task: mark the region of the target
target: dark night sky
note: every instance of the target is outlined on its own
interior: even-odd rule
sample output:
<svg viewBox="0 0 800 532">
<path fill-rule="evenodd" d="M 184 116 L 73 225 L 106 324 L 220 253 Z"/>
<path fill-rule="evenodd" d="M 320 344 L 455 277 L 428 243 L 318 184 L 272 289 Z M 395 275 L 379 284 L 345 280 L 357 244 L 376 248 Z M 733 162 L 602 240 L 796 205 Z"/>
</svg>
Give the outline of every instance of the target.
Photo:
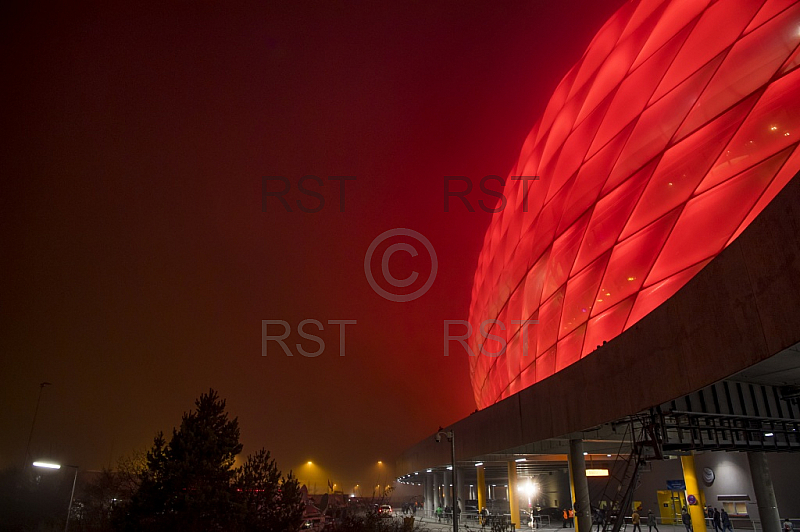
<svg viewBox="0 0 800 532">
<path fill-rule="evenodd" d="M 377 459 L 389 463 L 405 448 L 474 410 L 466 354 L 456 345 L 443 357 L 443 319 L 467 319 L 473 273 L 490 215 L 477 208 L 479 179 L 488 174 L 508 175 L 523 141 L 556 85 L 621 1 L 562 0 L 517 2 L 316 3 L 226 4 L 208 1 L 137 4 L 106 3 L 55 6 L 20 2 L 2 21 L 3 75 L 2 283 L 0 465 L 21 464 L 40 381 L 55 383 L 44 392 L 31 450 L 89 469 L 115 463 L 117 457 L 148 446 L 157 430 L 169 431 L 203 390 L 217 388 L 240 423 L 245 453 L 268 447 L 284 471 L 312 460 L 345 485 L 369 481 Z M 425 234 L 436 250 L 440 271 L 430 291 L 414 302 L 398 303 L 379 298 L 366 281 L 363 264 L 367 248 L 379 233 L 401 226 Z M 287 357 L 274 342 L 261 357 L 261 319 L 285 321 L 355 319 L 346 329 L 346 356 L 338 357 L 338 326 L 324 325 L 325 352 L 316 358 Z M 296 186 L 303 175 L 320 176 L 325 205 L 318 213 L 288 212 L 271 196 L 262 212 L 262 176 L 286 176 L 292 187 L 286 198 L 316 208 L 318 199 L 301 194 Z M 465 175 L 475 183 L 472 214 L 455 199 L 444 213 L 443 183 L 445 175 Z M 389 264 L 396 278 L 418 270 L 423 281 L 431 258 L 398 253 Z M 339 210 L 338 174 L 357 177 L 346 184 L 345 213 Z M 318 345 L 305 339 L 303 347 L 312 352 Z"/>
</svg>

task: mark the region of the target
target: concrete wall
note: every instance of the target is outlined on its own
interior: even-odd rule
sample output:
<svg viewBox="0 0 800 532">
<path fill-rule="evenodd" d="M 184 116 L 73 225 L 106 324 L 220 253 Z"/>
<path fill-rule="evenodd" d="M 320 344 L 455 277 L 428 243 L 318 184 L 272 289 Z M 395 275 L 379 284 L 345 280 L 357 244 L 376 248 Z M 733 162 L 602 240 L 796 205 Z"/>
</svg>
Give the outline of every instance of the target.
<svg viewBox="0 0 800 532">
<path fill-rule="evenodd" d="M 538 484 L 540 492 L 536 500 L 542 507 L 555 507 L 562 508 L 569 504 L 570 498 L 569 477 L 566 469 L 554 471 L 549 474 L 540 474 L 536 476 L 536 483 Z"/>
<path fill-rule="evenodd" d="M 549 378 L 455 424 L 457 457 L 462 460 L 580 431 L 672 400 L 730 376 L 800 341 L 800 179 L 796 175 L 747 230 L 675 295 L 630 329 L 590 355 Z M 427 438 L 398 458 L 398 475 L 448 463 L 447 449 Z"/>
<path fill-rule="evenodd" d="M 773 453 L 768 455 L 768 464 L 776 493 L 777 504 L 782 517 L 800 518 L 800 456 L 796 454 Z"/>
<path fill-rule="evenodd" d="M 721 509 L 722 504 L 718 499 L 718 495 L 748 495 L 751 500 L 747 503 L 748 513 L 752 516 L 757 516 L 757 508 L 746 454 L 739 452 L 706 452 L 695 455 L 695 465 L 700 478 L 704 467 L 709 467 L 715 472 L 715 481 L 710 487 L 700 483 L 708 505 Z M 773 453 L 768 455 L 770 472 L 776 492 L 778 507 L 782 517 L 800 517 L 800 454 L 783 454 Z M 651 470 L 642 474 L 640 484 L 635 493 L 634 500 L 642 501 L 645 511 L 652 508 L 658 516 L 656 491 L 667 489 L 666 481 L 684 479 L 679 459 L 650 462 Z"/>
</svg>

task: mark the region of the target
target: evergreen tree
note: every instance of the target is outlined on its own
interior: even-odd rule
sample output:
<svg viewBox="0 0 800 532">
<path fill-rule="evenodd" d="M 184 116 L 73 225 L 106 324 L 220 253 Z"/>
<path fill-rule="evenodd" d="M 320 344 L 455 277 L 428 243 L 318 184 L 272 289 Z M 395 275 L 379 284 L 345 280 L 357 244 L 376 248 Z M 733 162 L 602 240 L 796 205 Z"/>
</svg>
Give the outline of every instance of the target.
<svg viewBox="0 0 800 532">
<path fill-rule="evenodd" d="M 195 411 L 184 414 L 179 428 L 174 430 L 169 445 L 161 432 L 156 435 L 153 446 L 146 456 L 146 468 L 142 475 L 141 483 L 119 522 L 122 529 L 175 530 L 228 530 L 233 517 L 230 484 L 234 474 L 232 467 L 236 456 L 242 449 L 239 439 L 238 419 L 230 420 L 225 409 L 226 404 L 212 388 L 195 402 Z"/>
<path fill-rule="evenodd" d="M 229 531 L 288 532 L 298 530 L 302 523 L 304 507 L 298 481 L 290 474 L 284 478 L 269 453 L 263 449 L 248 457 L 242 467 L 233 470 L 234 459 L 242 450 L 237 419 L 230 420 L 225 410 L 226 404 L 212 388 L 195 402 L 195 410 L 184 414 L 179 428 L 175 429 L 168 444 L 162 432 L 156 435 L 152 448 L 146 453 L 143 466 L 126 467 L 125 485 L 135 489 L 130 502 L 115 509 L 114 524 L 118 530 L 179 531 L 201 531 L 222 530 Z"/>
<path fill-rule="evenodd" d="M 239 529 L 247 531 L 280 532 L 297 531 L 302 523 L 304 507 L 298 481 L 290 472 L 287 477 L 283 478 L 269 452 L 262 448 L 254 455 L 249 455 L 244 465 L 237 470 L 233 485 L 236 491 L 239 520 Z"/>
</svg>

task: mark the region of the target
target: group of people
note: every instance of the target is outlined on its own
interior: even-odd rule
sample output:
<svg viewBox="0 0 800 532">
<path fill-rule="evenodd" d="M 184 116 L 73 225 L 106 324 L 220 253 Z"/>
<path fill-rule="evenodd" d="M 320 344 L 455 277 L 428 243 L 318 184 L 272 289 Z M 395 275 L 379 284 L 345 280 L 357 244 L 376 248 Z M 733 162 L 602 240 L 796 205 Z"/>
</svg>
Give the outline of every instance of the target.
<svg viewBox="0 0 800 532">
<path fill-rule="evenodd" d="M 596 508 L 593 514 L 593 522 L 597 527 L 597 532 L 601 532 L 602 529 L 606 522 L 606 508 Z M 634 532 L 641 532 L 641 524 L 642 518 L 640 513 L 642 509 L 640 505 L 639 507 L 635 509 L 631 516 L 631 520 Z M 654 529 L 658 532 L 657 520 L 652 510 L 648 510 L 647 518 L 647 522 L 650 532 Z"/>
<path fill-rule="evenodd" d="M 573 508 L 565 508 L 562 513 L 563 517 L 563 528 L 569 527 L 574 529 L 574 520 L 575 514 Z"/>
<path fill-rule="evenodd" d="M 642 511 L 640 506 L 639 508 L 635 509 L 631 516 L 631 520 L 633 527 L 633 532 L 641 532 L 641 514 L 638 512 Z M 648 510 L 647 523 L 649 528 L 649 532 L 652 532 L 654 528 L 658 532 L 657 520 L 655 515 L 652 510 Z M 600 528 L 600 524 L 598 524 L 598 532 Z"/>
<path fill-rule="evenodd" d="M 733 527 L 729 516 L 724 508 L 720 509 L 709 506 L 704 511 L 704 517 L 709 520 L 715 532 L 733 532 Z M 571 508 L 564 508 L 562 512 L 563 520 L 562 528 L 575 528 L 575 511 Z M 601 532 L 606 519 L 605 508 L 596 508 L 592 519 L 597 526 L 597 532 Z M 451 520 L 453 509 L 448 505 L 444 507 L 438 505 L 435 510 L 436 521 L 441 521 L 443 517 L 447 520 Z M 642 517 L 640 513 L 642 509 L 640 505 L 631 515 L 631 522 L 633 526 L 633 532 L 641 532 Z M 687 532 L 693 532 L 692 519 L 686 506 L 681 508 L 681 521 Z M 648 532 L 659 532 L 657 519 L 652 510 L 648 510 L 647 517 Z M 479 511 L 480 522 L 483 527 L 488 520 L 489 512 L 485 507 Z M 786 518 L 782 527 L 783 532 L 793 532 L 794 528 L 791 522 Z M 409 503 L 407 508 L 403 505 L 403 512 L 415 512 L 416 508 L 413 503 Z M 456 506 L 456 512 L 460 515 L 460 507 Z"/>
<path fill-rule="evenodd" d="M 445 520 L 448 521 L 452 518 L 453 513 L 453 509 L 447 504 L 443 509 L 441 505 L 437 505 L 435 512 L 434 512 L 438 522 L 441 522 L 443 516 Z M 461 510 L 457 504 L 455 507 L 456 514 L 460 516 Z"/>
<path fill-rule="evenodd" d="M 412 515 L 416 515 L 417 508 L 419 503 L 415 501 L 413 502 L 407 502 L 402 505 L 402 513 L 407 516 Z"/>
<path fill-rule="evenodd" d="M 709 506 L 705 512 L 705 516 L 710 520 L 715 532 L 724 532 L 728 530 L 733 532 L 733 528 L 729 516 L 726 511 L 713 508 Z M 635 509 L 631 515 L 631 522 L 633 526 L 633 532 L 641 532 L 642 517 L 640 513 L 642 509 L 641 506 Z M 687 508 L 683 507 L 681 511 L 681 520 L 687 532 L 693 532 L 693 528 L 690 515 Z M 657 519 L 652 510 L 648 510 L 647 517 L 648 532 L 659 532 L 658 527 Z M 594 522 L 597 526 L 597 532 L 600 532 L 605 521 L 605 510 L 599 507 L 594 514 Z M 567 525 L 567 510 L 564 510 L 565 527 L 572 525 Z"/>
<path fill-rule="evenodd" d="M 723 532 L 727 530 L 733 531 L 733 527 L 728 514 L 723 507 L 721 510 L 708 506 L 704 513 L 706 518 L 710 520 L 713 528 L 716 532 Z M 685 527 L 687 532 L 692 532 L 693 528 L 690 515 L 687 508 L 683 506 L 681 513 L 681 518 L 682 522 Z"/>
</svg>

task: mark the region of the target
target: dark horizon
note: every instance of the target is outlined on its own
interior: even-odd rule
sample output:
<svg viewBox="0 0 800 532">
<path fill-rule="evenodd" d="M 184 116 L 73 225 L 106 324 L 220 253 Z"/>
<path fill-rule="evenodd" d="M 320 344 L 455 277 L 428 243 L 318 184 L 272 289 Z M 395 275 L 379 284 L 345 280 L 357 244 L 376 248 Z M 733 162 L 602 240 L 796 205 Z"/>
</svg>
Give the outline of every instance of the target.
<svg viewBox="0 0 800 532">
<path fill-rule="evenodd" d="M 139 6 L 86 4 L 52 7 L 20 5 L 4 20 L 7 136 L 2 190 L 4 262 L 2 400 L 0 458 L 3 466 L 21 466 L 41 381 L 54 383 L 43 391 L 30 452 L 92 469 L 114 465 L 119 457 L 148 448 L 158 430 L 169 434 L 200 394 L 214 387 L 240 422 L 243 457 L 265 446 L 285 473 L 313 460 L 323 476 L 348 486 L 374 480 L 380 459 L 387 470 L 404 449 L 475 410 L 466 354 L 455 345 L 443 356 L 442 321 L 467 319 L 475 267 L 491 215 L 477 205 L 497 199 L 480 191 L 480 179 L 491 174 L 506 177 L 557 83 L 576 62 L 599 27 L 623 2 L 506 3 L 353 5 L 349 4 L 220 6 L 210 3 Z M 364 274 L 364 256 L 375 237 L 397 227 L 423 234 L 435 249 L 439 273 L 427 294 L 407 303 L 388 301 L 373 291 Z M 314 352 L 319 344 L 296 332 L 302 320 L 318 320 L 325 330 L 308 325 L 304 331 L 324 339 L 326 350 L 318 357 L 286 356 L 274 341 L 262 357 L 261 320 L 286 321 L 293 329 L 286 342 Z M 456 198 L 444 199 L 446 176 L 465 176 L 472 184 L 472 213 Z M 399 253 L 392 257 L 392 272 L 399 279 L 431 266 L 430 258 Z M 288 180 L 287 204 L 317 211 L 287 210 L 277 196 L 262 194 L 266 177 L 273 194 Z M 357 320 L 346 326 L 346 356 L 339 356 L 339 320 Z"/>
</svg>

